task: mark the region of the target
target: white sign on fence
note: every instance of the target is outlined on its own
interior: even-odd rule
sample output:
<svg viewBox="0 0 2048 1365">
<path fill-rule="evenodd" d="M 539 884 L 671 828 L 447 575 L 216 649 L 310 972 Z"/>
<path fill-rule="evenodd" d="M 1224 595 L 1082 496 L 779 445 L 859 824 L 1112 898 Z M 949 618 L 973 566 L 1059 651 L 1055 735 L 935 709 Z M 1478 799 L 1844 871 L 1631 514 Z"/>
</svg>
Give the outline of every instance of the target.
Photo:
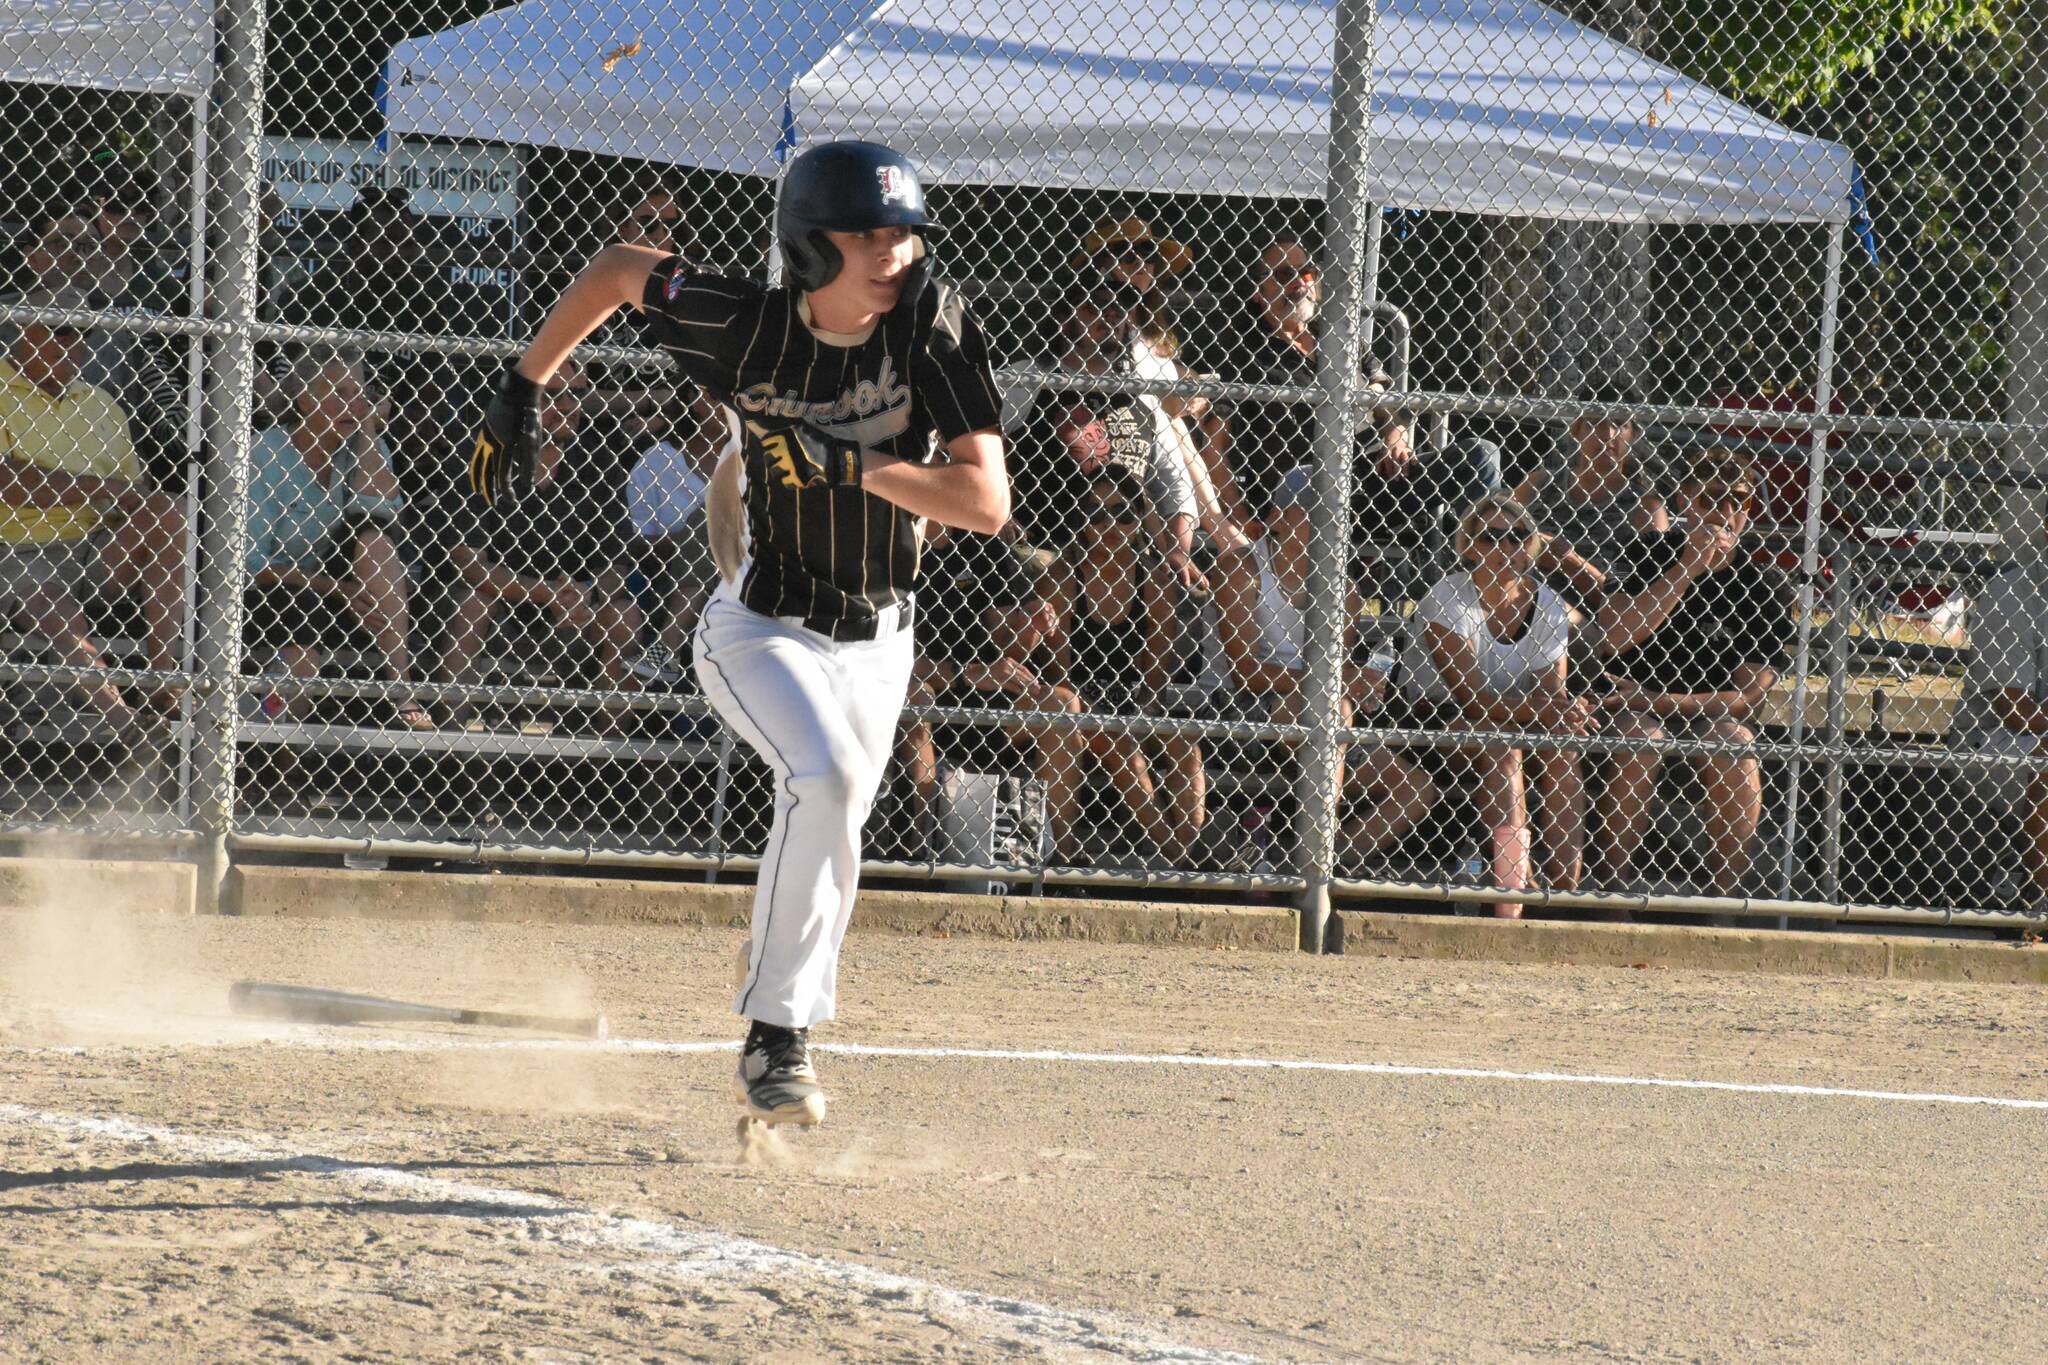
<svg viewBox="0 0 2048 1365">
<path fill-rule="evenodd" d="M 404 188 L 412 211 L 427 215 L 511 221 L 517 213 L 520 166 L 517 151 L 507 147 L 403 141 L 388 157 L 372 141 L 277 137 L 265 139 L 264 179 L 278 194 L 286 211 L 345 211 L 355 204 L 359 187 Z"/>
</svg>

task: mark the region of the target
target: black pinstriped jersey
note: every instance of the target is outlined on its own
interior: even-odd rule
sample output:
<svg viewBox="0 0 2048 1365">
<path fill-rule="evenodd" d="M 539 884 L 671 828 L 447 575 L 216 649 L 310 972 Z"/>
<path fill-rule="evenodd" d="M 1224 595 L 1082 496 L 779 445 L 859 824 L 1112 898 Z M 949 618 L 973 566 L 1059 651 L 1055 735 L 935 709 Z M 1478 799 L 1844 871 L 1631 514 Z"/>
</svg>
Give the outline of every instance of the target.
<svg viewBox="0 0 2048 1365">
<path fill-rule="evenodd" d="M 962 435 L 999 426 L 1001 406 L 982 335 L 957 291 L 939 282 L 928 285 L 914 307 L 885 314 L 865 340 L 847 347 L 820 340 L 801 320 L 798 291 L 707 273 L 674 256 L 655 268 L 644 289 L 642 320 L 651 342 L 672 355 L 684 373 L 745 422 L 771 428 L 805 422 L 871 449 L 922 463 L 934 457 L 933 434 L 942 445 Z M 918 569 L 919 537 L 916 516 L 857 487 L 807 486 L 794 469 L 766 458 L 757 441 L 742 444 L 746 558 L 739 587 L 742 603 L 767 615 L 804 617 L 814 628 L 868 617 L 908 597 Z"/>
</svg>

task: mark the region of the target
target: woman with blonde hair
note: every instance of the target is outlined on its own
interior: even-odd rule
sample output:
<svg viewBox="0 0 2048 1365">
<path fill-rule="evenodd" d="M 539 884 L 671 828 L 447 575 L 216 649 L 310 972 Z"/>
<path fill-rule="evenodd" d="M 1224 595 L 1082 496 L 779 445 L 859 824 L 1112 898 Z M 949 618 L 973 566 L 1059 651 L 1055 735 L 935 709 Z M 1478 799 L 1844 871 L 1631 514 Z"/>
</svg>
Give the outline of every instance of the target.
<svg viewBox="0 0 2048 1365">
<path fill-rule="evenodd" d="M 1465 568 L 1445 576 L 1424 595 L 1416 609 L 1404 658 L 1407 701 L 1418 729 L 1535 730 L 1564 735 L 1588 735 L 1600 729 L 1596 708 L 1567 690 L 1569 611 L 1563 599 L 1533 575 L 1545 541 L 1529 511 L 1510 495 L 1495 493 L 1481 497 L 1461 516 L 1454 545 Z M 1473 779 L 1479 808 L 1491 833 L 1493 883 L 1505 889 L 1526 889 L 1532 877 L 1532 835 L 1527 780 L 1533 777 L 1539 789 L 1536 804 L 1544 839 L 1544 884 L 1557 889 L 1575 889 L 1583 872 L 1584 794 L 1581 754 L 1562 750 L 1529 754 L 1514 745 L 1492 744 L 1443 750 L 1456 775 Z M 1497 917 L 1519 917 L 1520 904 L 1502 901 L 1493 910 Z"/>
</svg>

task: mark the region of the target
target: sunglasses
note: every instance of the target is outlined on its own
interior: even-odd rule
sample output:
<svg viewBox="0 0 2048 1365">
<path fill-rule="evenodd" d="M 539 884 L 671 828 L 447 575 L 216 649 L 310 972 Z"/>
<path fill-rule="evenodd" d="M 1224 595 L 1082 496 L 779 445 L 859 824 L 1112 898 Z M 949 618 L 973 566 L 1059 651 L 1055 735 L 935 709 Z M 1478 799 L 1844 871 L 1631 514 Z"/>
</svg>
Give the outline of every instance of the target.
<svg viewBox="0 0 2048 1365">
<path fill-rule="evenodd" d="M 1312 264 L 1298 267 L 1283 265 L 1277 265 L 1267 268 L 1267 276 L 1283 288 L 1298 281 L 1303 282 L 1317 282 L 1320 278 L 1320 269 Z"/>
<path fill-rule="evenodd" d="M 1469 539 L 1476 545 L 1505 546 L 1519 545 L 1529 539 L 1529 533 L 1519 528 L 1489 527 L 1474 531 Z"/>
<path fill-rule="evenodd" d="M 1138 516 L 1128 503 L 1119 501 L 1110 503 L 1095 502 L 1090 506 L 1086 520 L 1089 525 L 1102 525 L 1106 524 L 1125 525 L 1134 524 Z"/>
<path fill-rule="evenodd" d="M 680 222 L 680 213 L 635 213 L 628 216 L 628 223 L 644 225 L 658 224 L 667 227 L 672 227 Z"/>
</svg>

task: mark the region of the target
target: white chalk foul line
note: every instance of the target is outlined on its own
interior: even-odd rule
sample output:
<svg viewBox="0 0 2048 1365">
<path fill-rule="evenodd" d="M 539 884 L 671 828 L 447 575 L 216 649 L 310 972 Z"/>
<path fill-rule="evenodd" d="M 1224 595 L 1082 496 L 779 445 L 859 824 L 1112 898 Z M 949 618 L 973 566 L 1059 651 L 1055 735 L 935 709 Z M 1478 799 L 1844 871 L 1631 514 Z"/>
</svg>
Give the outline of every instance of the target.
<svg viewBox="0 0 2048 1365">
<path fill-rule="evenodd" d="M 149 1147 L 152 1154 L 229 1163 L 281 1166 L 363 1189 L 474 1207 L 482 1218 L 520 1226 L 529 1238 L 576 1247 L 599 1247 L 648 1259 L 634 1268 L 682 1279 L 805 1282 L 835 1290 L 937 1310 L 978 1321 L 990 1338 L 1019 1337 L 1062 1350 L 1092 1352 L 1140 1362 L 1187 1362 L 1191 1365 L 1258 1365 L 1256 1356 L 1177 1344 L 1110 1314 L 1063 1309 L 1031 1301 L 959 1289 L 862 1265 L 779 1248 L 745 1238 L 653 1220 L 603 1213 L 540 1193 L 455 1181 L 323 1155 L 294 1152 L 272 1136 L 253 1141 L 144 1125 L 120 1118 L 68 1114 L 0 1103 L 0 1123 L 39 1128 L 74 1138 L 95 1138 Z"/>
<path fill-rule="evenodd" d="M 1309 1072 L 1679 1090 L 1928 1104 L 1966 1105 L 2028 1111 L 2048 1111 L 2048 1100 L 1935 1092 L 1877 1090 L 1782 1083 L 1751 1083 L 1680 1078 L 1314 1060 L 1231 1057 L 1185 1054 L 1102 1053 L 1049 1049 L 1032 1050 L 813 1042 L 813 1051 L 830 1054 L 943 1060 L 956 1059 Z M 737 1051 L 738 1042 L 681 1040 L 478 1039 L 455 1037 L 360 1037 L 324 1032 L 212 1043 L 108 1045 L 115 1047 L 289 1047 L 329 1050 L 424 1052 L 457 1050 L 516 1051 L 575 1051 L 693 1055 Z M 0 1047 L 0 1051 L 81 1054 L 94 1049 L 80 1045 Z"/>
</svg>

